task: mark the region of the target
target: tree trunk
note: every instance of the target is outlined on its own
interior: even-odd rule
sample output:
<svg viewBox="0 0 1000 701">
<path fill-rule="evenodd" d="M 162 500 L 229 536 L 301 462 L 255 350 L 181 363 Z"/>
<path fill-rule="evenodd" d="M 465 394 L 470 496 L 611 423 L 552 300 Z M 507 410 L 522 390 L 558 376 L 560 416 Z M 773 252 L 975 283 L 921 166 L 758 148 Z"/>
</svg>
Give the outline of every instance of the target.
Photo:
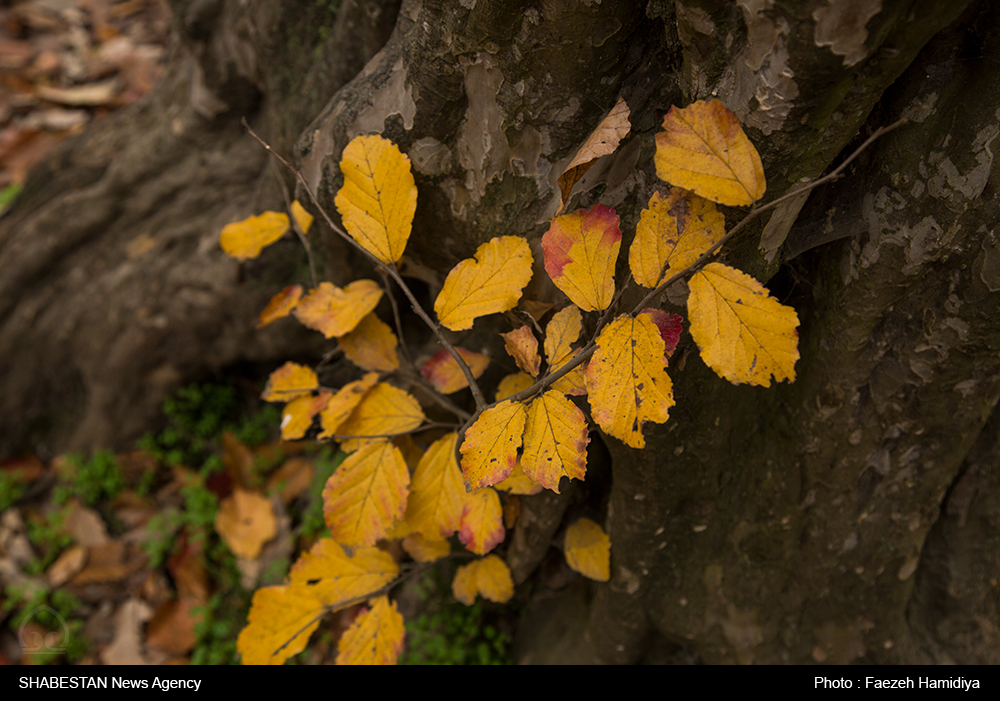
<svg viewBox="0 0 1000 701">
<path fill-rule="evenodd" d="M 292 11 L 276 0 L 176 2 L 178 42 L 169 76 L 147 101 L 95 126 L 33 173 L 19 202 L 0 222 L 0 323 L 2 452 L 121 444 L 143 430 L 164 393 L 184 379 L 244 361 L 273 362 L 318 352 L 317 334 L 253 329 L 255 314 L 281 285 L 309 280 L 301 249 L 288 241 L 240 271 L 216 247 L 221 225 L 282 203 L 281 187 L 294 184 L 238 126 L 242 117 L 298 166 L 328 212 L 340 183 L 338 162 L 345 143 L 358 133 L 381 132 L 411 157 L 420 197 L 405 272 L 434 290 L 452 266 L 495 235 L 521 235 L 536 244 L 558 204 L 557 176 L 620 94 L 632 110 L 632 138 L 587 173 L 569 207 L 601 202 L 617 208 L 627 240 L 658 181 L 652 166 L 653 138 L 669 105 L 716 96 L 738 115 L 762 155 L 770 200 L 804 179 L 816 179 L 877 128 L 910 113 L 912 121 L 881 139 L 854 162 L 848 176 L 774 212 L 722 250 L 724 259 L 759 278 L 802 319 L 797 382 L 767 389 L 730 385 L 707 370 L 688 336 L 670 362 L 677 405 L 664 426 L 649 426 L 645 451 L 595 436 L 586 484 L 530 500 L 505 553 L 520 581 L 529 577 L 576 514 L 596 515 L 612 536 L 612 581 L 603 585 L 576 584 L 527 606 L 518 647 L 522 662 L 624 662 L 699 659 L 708 662 L 999 662 L 997 580 L 1000 575 L 1000 417 L 1000 241 L 990 228 L 998 216 L 992 150 L 1000 128 L 1000 27 L 988 1 L 887 0 L 575 2 L 345 0 L 335 15 L 322 3 Z M 341 283 L 366 272 L 328 232 L 316 248 L 325 278 Z M 461 341 L 495 347 L 499 323 L 487 318 Z M 555 288 L 533 282 L 526 297 L 557 300 Z"/>
</svg>

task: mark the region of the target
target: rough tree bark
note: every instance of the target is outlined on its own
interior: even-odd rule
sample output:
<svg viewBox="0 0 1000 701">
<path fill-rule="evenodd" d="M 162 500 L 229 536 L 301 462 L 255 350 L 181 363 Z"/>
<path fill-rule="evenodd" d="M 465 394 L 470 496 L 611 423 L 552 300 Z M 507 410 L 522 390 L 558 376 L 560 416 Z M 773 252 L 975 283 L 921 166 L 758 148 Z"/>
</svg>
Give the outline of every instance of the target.
<svg viewBox="0 0 1000 701">
<path fill-rule="evenodd" d="M 176 2 L 178 41 L 170 75 L 145 103 L 93 127 L 33 174 L 15 208 L 0 221 L 1 452 L 121 444 L 142 430 L 165 391 L 187 378 L 240 361 L 307 357 L 318 348 L 310 334 L 252 330 L 254 315 L 278 285 L 307 275 L 300 249 L 290 242 L 238 274 L 215 246 L 221 225 L 280 203 L 282 181 L 238 124 L 241 117 L 294 160 L 329 211 L 339 182 L 339 152 L 356 133 L 381 132 L 410 154 L 420 194 L 406 270 L 433 289 L 451 266 L 494 235 L 515 234 L 537 241 L 558 204 L 554 178 L 620 94 L 632 109 L 632 139 L 588 172 L 571 207 L 600 202 L 617 207 L 627 237 L 656 184 L 652 139 L 668 106 L 716 95 L 739 116 L 762 154 L 771 199 L 803 179 L 815 179 L 875 129 L 910 113 L 913 121 L 875 143 L 841 180 L 767 217 L 725 250 L 722 257 L 762 279 L 802 318 L 797 382 L 768 389 L 730 386 L 708 371 L 688 338 L 670 363 L 678 403 L 666 425 L 648 428 L 648 449 L 634 452 L 614 439 L 594 440 L 587 483 L 529 502 L 506 555 L 522 582 L 544 561 L 566 518 L 585 513 L 603 520 L 612 538 L 612 579 L 607 585 L 575 585 L 527 608 L 518 650 L 522 661 L 625 662 L 666 660 L 673 653 L 710 662 L 999 662 L 1000 444 L 1000 240 L 991 228 L 997 217 L 993 144 L 1000 131 L 1000 21 L 987 0 L 944 2 L 929 0 L 687 0 L 642 2 L 345 0 L 335 13 L 326 3 L 290 10 L 277 0 Z M 326 278 L 343 283 L 356 263 L 332 236 L 317 244 Z M 462 342 L 492 345 L 498 328 L 486 321 Z M 555 290 L 536 285 L 527 296 L 556 300 Z"/>
</svg>

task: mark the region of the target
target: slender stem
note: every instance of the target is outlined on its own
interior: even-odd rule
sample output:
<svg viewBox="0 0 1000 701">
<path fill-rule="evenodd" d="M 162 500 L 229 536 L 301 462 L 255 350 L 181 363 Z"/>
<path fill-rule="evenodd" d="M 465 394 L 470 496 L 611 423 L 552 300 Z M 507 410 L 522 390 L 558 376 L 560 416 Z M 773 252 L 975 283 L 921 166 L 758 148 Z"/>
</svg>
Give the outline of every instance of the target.
<svg viewBox="0 0 1000 701">
<path fill-rule="evenodd" d="M 395 280 L 411 303 L 413 309 L 434 333 L 456 361 L 466 378 L 479 409 L 486 406 L 485 398 L 471 370 L 452 344 L 446 339 L 440 327 L 422 308 L 394 265 L 387 264 L 373 255 L 350 236 L 339 226 L 335 224 L 307 183 L 301 172 L 279 154 L 251 128 L 244 117 L 242 124 L 249 134 L 280 162 L 293 173 L 328 226 L 350 245 L 360 252 L 377 268 L 385 271 Z"/>
<path fill-rule="evenodd" d="M 383 284 L 386 289 L 393 315 L 394 322 L 399 343 L 408 366 L 415 367 L 411 356 L 404 336 L 402 323 L 395 295 L 391 294 L 389 282 L 390 278 L 386 272 L 380 268 L 379 272 L 383 280 Z"/>
<path fill-rule="evenodd" d="M 311 247 L 305 234 L 301 229 L 292 211 L 292 201 L 287 186 L 280 176 L 275 166 L 273 161 L 271 161 L 272 168 L 276 178 L 280 184 L 289 218 L 291 226 L 293 230 L 299 239 L 306 253 L 311 275 L 312 287 L 318 286 L 318 278 Z"/>
<path fill-rule="evenodd" d="M 323 439 L 331 439 L 337 441 L 343 441 L 359 439 L 391 439 L 439 428 L 458 428 L 457 424 L 441 422 L 427 422 L 413 429 L 397 433 L 387 434 L 370 434 L 366 435 L 358 434 L 334 434 L 322 436 Z"/>
</svg>

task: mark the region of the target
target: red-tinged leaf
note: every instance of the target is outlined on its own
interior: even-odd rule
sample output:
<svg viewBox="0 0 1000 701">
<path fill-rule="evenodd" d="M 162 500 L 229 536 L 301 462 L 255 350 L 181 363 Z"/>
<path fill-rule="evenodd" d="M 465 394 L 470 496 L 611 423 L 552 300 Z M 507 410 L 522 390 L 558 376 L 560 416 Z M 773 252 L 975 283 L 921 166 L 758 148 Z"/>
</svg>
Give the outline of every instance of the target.
<svg viewBox="0 0 1000 701">
<path fill-rule="evenodd" d="M 457 264 L 450 272 L 435 302 L 434 309 L 442 325 L 454 331 L 471 328 L 475 319 L 488 314 L 506 311 L 516 306 L 524 288 L 531 279 L 533 258 L 528 243 L 523 237 L 505 236 L 492 239 L 478 248 L 474 258 L 466 259 Z"/>
<path fill-rule="evenodd" d="M 327 338 L 340 337 L 352 331 L 364 317 L 376 307 L 384 292 L 372 280 L 356 280 L 342 289 L 324 281 L 300 301 L 294 312 L 297 319 L 307 327 L 320 332 Z"/>
<path fill-rule="evenodd" d="M 313 369 L 289 361 L 270 375 L 261 398 L 270 402 L 289 402 L 300 396 L 309 394 L 319 387 L 318 379 Z"/>
<path fill-rule="evenodd" d="M 447 349 L 442 349 L 425 362 L 421 369 L 421 373 L 432 385 L 437 391 L 443 394 L 451 394 L 469 386 L 468 380 L 460 368 L 457 362 Z M 455 348 L 458 353 L 472 372 L 474 378 L 478 379 L 485 371 L 489 364 L 490 360 L 488 356 L 461 348 Z"/>
<path fill-rule="evenodd" d="M 659 331 L 648 315 L 640 314 L 634 318 L 622 314 L 603 329 L 597 339 L 597 348 L 587 368 L 586 379 L 593 418 L 604 431 L 634 448 L 646 447 L 641 427 L 646 420 L 661 423 L 667 421 L 669 408 L 674 405 L 672 383 L 665 370 L 664 343 Z"/>
<path fill-rule="evenodd" d="M 497 492 L 491 488 L 485 488 L 468 494 L 462 516 L 459 537 L 460 542 L 470 551 L 480 555 L 486 554 L 504 540 L 505 533 L 500 502 Z"/>
<path fill-rule="evenodd" d="M 337 542 L 347 546 L 370 546 L 383 537 L 396 521 L 402 518 L 405 512 L 410 476 L 400 451 L 388 442 L 366 445 L 346 458 L 329 479 L 323 492 L 324 515 L 332 536 Z"/>
<path fill-rule="evenodd" d="M 364 370 L 390 372 L 399 368 L 399 362 L 396 350 L 399 342 L 390 327 L 379 319 L 374 313 L 369 313 L 352 331 L 338 339 L 338 343 L 348 360 Z"/>
<path fill-rule="evenodd" d="M 414 529 L 429 539 L 448 538 L 458 530 L 464 508 L 466 493 L 461 471 L 455 458 L 455 445 L 459 434 L 452 432 L 433 443 L 420 461 L 413 476 L 406 514 L 406 520 Z"/>
<path fill-rule="evenodd" d="M 533 399 L 528 409 L 524 437 L 524 448 L 521 464 L 526 476 L 538 482 L 547 488 L 559 493 L 559 482 L 562 477 L 584 480 L 586 473 L 587 446 L 590 440 L 585 416 L 579 408 L 558 391 L 550 390 Z"/>
<path fill-rule="evenodd" d="M 648 315 L 658 329 L 665 345 L 665 357 L 669 359 L 675 350 L 682 331 L 682 317 L 678 315 L 672 315 L 657 309 L 646 308 L 639 313 Z"/>
<path fill-rule="evenodd" d="M 321 425 L 323 430 L 318 437 L 321 440 L 329 439 L 332 435 L 337 435 L 340 427 L 350 416 L 366 394 L 378 381 L 378 373 L 366 373 L 362 379 L 349 383 L 336 392 L 329 400 L 326 406 L 321 412 Z"/>
<path fill-rule="evenodd" d="M 599 203 L 587 210 L 579 210 L 553 219 L 549 229 L 543 236 L 542 244 L 545 260 L 545 269 L 556 286 L 567 295 L 574 304 L 587 311 L 603 310 L 610 304 L 615 292 L 614 273 L 621 243 L 621 232 L 619 228 L 619 219 L 614 209 Z"/>
<path fill-rule="evenodd" d="M 295 284 L 288 286 L 272 297 L 268 304 L 259 316 L 259 321 L 256 327 L 258 329 L 262 328 L 281 318 L 288 316 L 296 307 L 303 294 L 303 286 Z"/>
<path fill-rule="evenodd" d="M 470 491 L 495 484 L 507 478 L 514 469 L 518 450 L 521 446 L 527 412 L 523 404 L 508 400 L 484 411 L 466 432 L 465 439 L 461 446 L 462 466 L 466 489 Z"/>
<path fill-rule="evenodd" d="M 500 334 L 505 340 L 505 347 L 508 353 L 520 368 L 534 377 L 538 375 L 541 359 L 538 353 L 538 342 L 529 325 L 523 325 L 514 331 Z"/>
<path fill-rule="evenodd" d="M 372 608 L 361 613 L 343 634 L 338 644 L 338 655 L 336 661 L 337 665 L 389 665 L 396 664 L 398 656 L 402 652 L 405 633 L 404 620 L 397 610 L 395 602 L 390 603 L 386 596 L 380 596 L 372 602 Z"/>
<path fill-rule="evenodd" d="M 374 547 L 357 548 L 349 555 L 341 545 L 332 539 L 324 538 L 315 543 L 309 551 L 302 554 L 291 568 L 288 577 L 290 584 L 310 592 L 332 611 L 346 606 L 392 582 L 398 573 L 398 566 L 389 554 Z"/>
</svg>

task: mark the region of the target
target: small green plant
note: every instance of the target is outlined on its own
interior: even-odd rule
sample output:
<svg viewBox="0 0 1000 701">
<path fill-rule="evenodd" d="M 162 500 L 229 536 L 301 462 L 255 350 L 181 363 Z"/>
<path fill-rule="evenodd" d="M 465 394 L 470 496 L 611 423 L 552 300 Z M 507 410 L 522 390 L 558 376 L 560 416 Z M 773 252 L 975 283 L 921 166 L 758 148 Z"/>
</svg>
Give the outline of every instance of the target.
<svg viewBox="0 0 1000 701">
<path fill-rule="evenodd" d="M 0 470 L 0 512 L 9 508 L 16 502 L 26 493 L 28 486 L 28 481 L 25 479 L 23 470 Z"/>
<path fill-rule="evenodd" d="M 72 538 L 63 531 L 63 524 L 68 513 L 67 508 L 53 512 L 36 519 L 29 519 L 27 523 L 27 532 L 28 538 L 41 555 L 32 560 L 25 565 L 25 570 L 31 575 L 39 575 L 47 569 L 63 550 L 72 545 Z"/>
<path fill-rule="evenodd" d="M 71 475 L 54 489 L 53 498 L 56 504 L 62 504 L 72 497 L 79 497 L 87 506 L 92 506 L 103 500 L 112 500 L 124 489 L 125 485 L 121 470 L 113 453 L 109 451 L 98 451 L 88 460 L 77 454 L 70 454 L 66 458 Z"/>
<path fill-rule="evenodd" d="M 200 617 L 195 627 L 197 642 L 191 656 L 191 664 L 210 665 L 236 664 L 236 637 L 249 610 L 250 593 L 238 588 L 224 596 L 214 594 L 206 605 L 195 610 L 195 615 Z"/>
</svg>

